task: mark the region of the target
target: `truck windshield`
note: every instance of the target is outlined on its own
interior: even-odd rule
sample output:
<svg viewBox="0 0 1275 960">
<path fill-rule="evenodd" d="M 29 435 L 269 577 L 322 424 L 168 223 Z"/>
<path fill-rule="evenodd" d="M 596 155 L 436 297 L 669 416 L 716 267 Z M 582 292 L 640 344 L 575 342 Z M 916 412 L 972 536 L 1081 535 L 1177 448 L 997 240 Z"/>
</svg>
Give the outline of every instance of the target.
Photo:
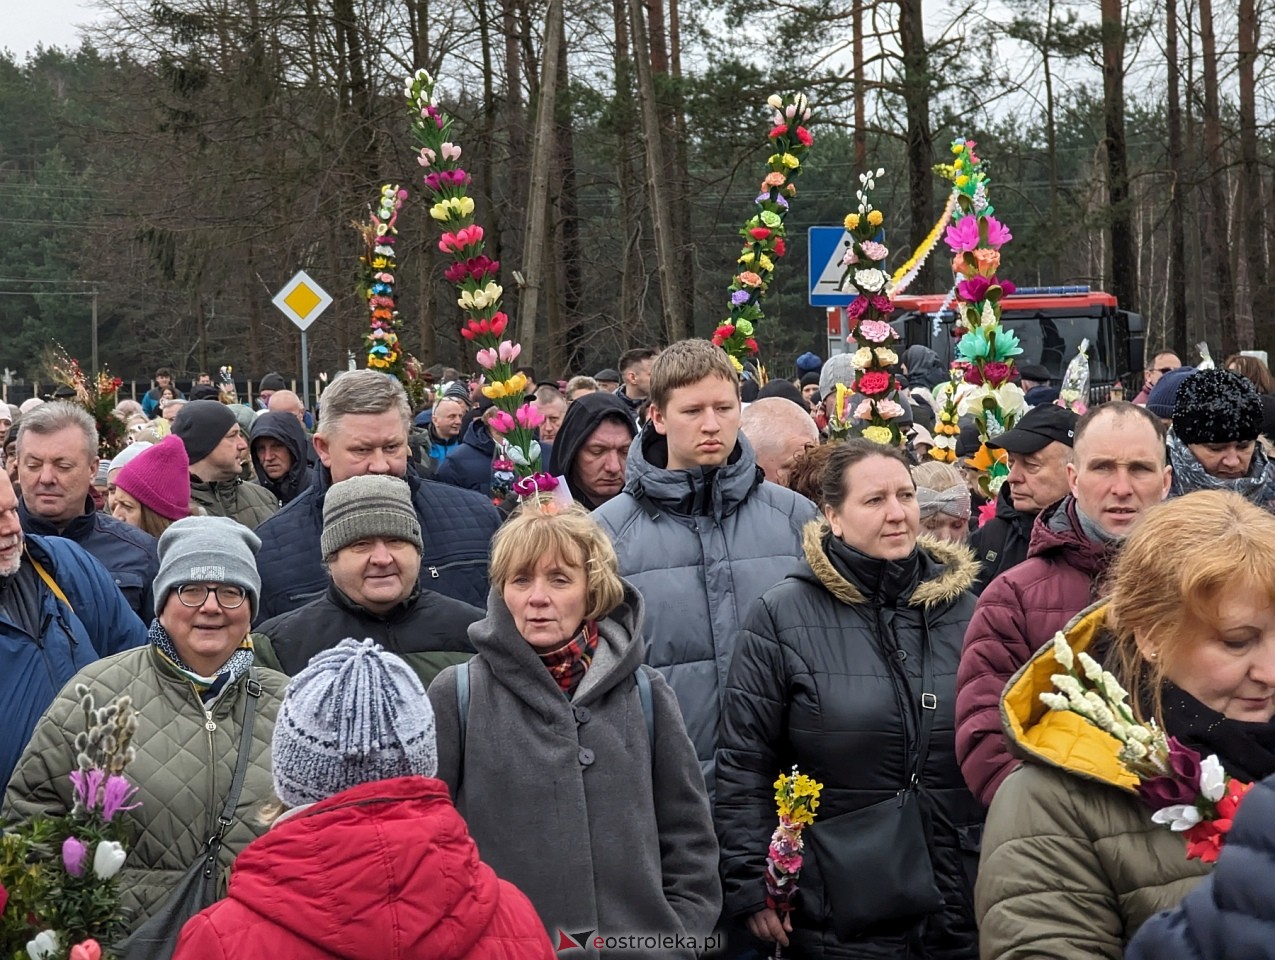
<svg viewBox="0 0 1275 960">
<path fill-rule="evenodd" d="M 1082 340 L 1089 339 L 1088 355 L 1091 381 L 1106 382 L 1116 379 L 1116 358 L 1110 355 L 1110 346 L 1099 334 L 1099 317 L 1032 315 L 1015 317 L 1007 310 L 1002 319 L 1002 326 L 1017 336 L 1023 352 L 1015 358 L 1016 365 L 1043 364 L 1056 380 L 1060 380 L 1068 364 L 1076 355 Z M 944 320 L 937 343 L 932 342 L 931 347 L 948 364 L 955 358 L 955 342 L 951 336 L 952 321 Z"/>
</svg>

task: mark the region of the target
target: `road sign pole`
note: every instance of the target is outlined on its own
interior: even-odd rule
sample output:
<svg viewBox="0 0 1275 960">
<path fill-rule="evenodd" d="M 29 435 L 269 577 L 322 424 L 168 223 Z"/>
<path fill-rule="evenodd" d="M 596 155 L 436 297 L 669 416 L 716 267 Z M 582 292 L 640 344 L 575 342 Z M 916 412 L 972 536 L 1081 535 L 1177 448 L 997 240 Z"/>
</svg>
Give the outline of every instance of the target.
<svg viewBox="0 0 1275 960">
<path fill-rule="evenodd" d="M 306 411 L 310 411 L 308 364 L 308 353 L 307 334 L 304 329 L 300 333 L 301 364 L 303 389 L 303 404 Z"/>
<path fill-rule="evenodd" d="M 838 308 L 839 313 L 842 344 L 842 353 L 847 354 L 851 352 L 849 349 L 849 342 L 850 330 L 849 325 L 848 310 L 843 307 Z"/>
</svg>

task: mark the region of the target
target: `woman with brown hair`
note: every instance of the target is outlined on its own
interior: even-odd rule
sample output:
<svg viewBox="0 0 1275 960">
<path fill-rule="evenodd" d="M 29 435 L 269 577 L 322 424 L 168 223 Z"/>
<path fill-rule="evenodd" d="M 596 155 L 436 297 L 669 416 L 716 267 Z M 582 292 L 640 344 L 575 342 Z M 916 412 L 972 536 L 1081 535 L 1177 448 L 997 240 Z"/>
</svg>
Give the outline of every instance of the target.
<svg viewBox="0 0 1275 960">
<path fill-rule="evenodd" d="M 1264 362 L 1259 358 L 1237 353 L 1226 358 L 1225 369 L 1241 375 L 1252 382 L 1259 395 L 1262 408 L 1262 434 L 1270 441 L 1275 442 L 1275 377 Z"/>
<path fill-rule="evenodd" d="M 112 513 L 116 519 L 132 524 L 157 539 L 177 520 L 192 515 L 190 498 L 189 459 L 183 442 L 178 436 L 169 435 L 131 459 L 113 480 Z"/>
<path fill-rule="evenodd" d="M 966 547 L 919 535 L 920 511 L 907 456 L 897 449 L 858 439 L 829 445 L 822 477 L 821 519 L 805 526 L 803 568 L 761 596 L 739 638 L 725 691 L 717 769 L 715 820 L 721 845 L 726 915 L 761 940 L 778 942 L 794 958 L 971 958 L 978 956 L 970 874 L 983 812 L 962 778 L 955 756 L 954 714 L 956 674 L 963 638 L 976 601 L 968 591 L 978 566 Z M 770 901 L 765 881 L 767 844 L 776 823 L 774 778 L 794 767 L 823 784 L 817 819 L 809 829 L 796 909 L 782 915 Z"/>
<path fill-rule="evenodd" d="M 1137 794 L 1138 780 L 1117 762 L 1118 742 L 1074 713 L 1047 709 L 1041 700 L 1059 669 L 1052 644 L 1041 649 L 1010 682 L 1001 701 L 1007 735 L 1027 761 L 1002 783 L 989 812 L 976 895 L 983 958 L 1074 956 L 1120 959 L 1132 934 L 1155 912 L 1175 906 L 1210 868 L 1199 860 L 1188 860 L 1183 836 L 1151 821 L 1152 809 Z M 1110 576 L 1110 598 L 1079 614 L 1063 633 L 1073 652 L 1089 651 L 1125 686 L 1140 720 L 1153 719 L 1170 736 L 1204 756 L 1215 754 L 1228 775 L 1252 782 L 1275 772 L 1275 517 L 1232 492 L 1202 490 L 1152 508 L 1125 543 Z"/>
</svg>

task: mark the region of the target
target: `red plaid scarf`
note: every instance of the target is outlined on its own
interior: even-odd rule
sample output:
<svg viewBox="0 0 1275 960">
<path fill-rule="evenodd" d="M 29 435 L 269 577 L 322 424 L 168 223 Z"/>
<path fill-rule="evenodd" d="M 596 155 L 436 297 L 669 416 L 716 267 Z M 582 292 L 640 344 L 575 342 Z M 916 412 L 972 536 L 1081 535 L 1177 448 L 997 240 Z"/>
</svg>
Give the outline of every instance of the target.
<svg viewBox="0 0 1275 960">
<path fill-rule="evenodd" d="M 598 640 L 597 627 L 595 621 L 587 621 L 579 633 L 563 646 L 550 652 L 538 655 L 567 697 L 571 698 L 587 670 L 596 651 Z"/>
</svg>

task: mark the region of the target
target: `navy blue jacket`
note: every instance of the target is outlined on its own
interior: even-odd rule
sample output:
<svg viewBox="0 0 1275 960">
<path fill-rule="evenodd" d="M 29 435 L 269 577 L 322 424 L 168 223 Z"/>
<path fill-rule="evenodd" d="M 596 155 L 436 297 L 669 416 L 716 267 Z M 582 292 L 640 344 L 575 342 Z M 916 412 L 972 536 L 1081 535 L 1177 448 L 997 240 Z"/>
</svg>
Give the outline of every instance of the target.
<svg viewBox="0 0 1275 960">
<path fill-rule="evenodd" d="M 450 452 L 435 471 L 434 477 L 438 482 L 479 492 L 486 497 L 490 496 L 492 461 L 495 451 L 495 444 L 484 421 L 479 417 L 470 422 L 459 446 Z"/>
<path fill-rule="evenodd" d="M 157 540 L 140 529 L 95 509 L 91 499 L 86 499 L 86 512 L 73 519 L 60 533 L 52 523 L 29 512 L 24 502 L 19 502 L 19 514 L 24 532 L 46 538 L 59 537 L 73 541 L 93 556 L 108 572 L 132 609 L 144 623 L 149 624 L 155 615 L 153 591 L 153 582 L 158 573 Z"/>
<path fill-rule="evenodd" d="M 474 493 L 420 478 L 409 463 L 407 477 L 414 506 L 421 523 L 424 543 L 420 577 L 422 587 L 485 609 L 488 589 L 487 565 L 491 539 L 499 524 L 499 516 L 488 500 Z M 320 546 L 324 499 L 332 478 L 329 471 L 321 466 L 309 488 L 255 529 L 263 544 L 257 556 L 257 567 L 263 584 L 256 624 L 297 608 L 325 593 L 330 579 L 323 566 Z"/>
<path fill-rule="evenodd" d="M 32 636 L 0 609 L 0 720 L 0 781 L 7 783 L 40 717 L 58 693 L 80 669 L 106 656 L 147 643 L 147 627 L 130 608 L 106 571 L 90 554 L 68 539 L 27 535 L 23 563 L 38 562 L 52 578 L 67 599 L 61 602 L 47 585 L 40 583 L 40 637 Z"/>
<path fill-rule="evenodd" d="M 1202 881 L 1176 909 L 1157 915 L 1142 926 L 1128 947 L 1125 960 L 1275 960 L 1275 776 L 1257 783 L 1243 800 L 1213 873 Z"/>
</svg>

